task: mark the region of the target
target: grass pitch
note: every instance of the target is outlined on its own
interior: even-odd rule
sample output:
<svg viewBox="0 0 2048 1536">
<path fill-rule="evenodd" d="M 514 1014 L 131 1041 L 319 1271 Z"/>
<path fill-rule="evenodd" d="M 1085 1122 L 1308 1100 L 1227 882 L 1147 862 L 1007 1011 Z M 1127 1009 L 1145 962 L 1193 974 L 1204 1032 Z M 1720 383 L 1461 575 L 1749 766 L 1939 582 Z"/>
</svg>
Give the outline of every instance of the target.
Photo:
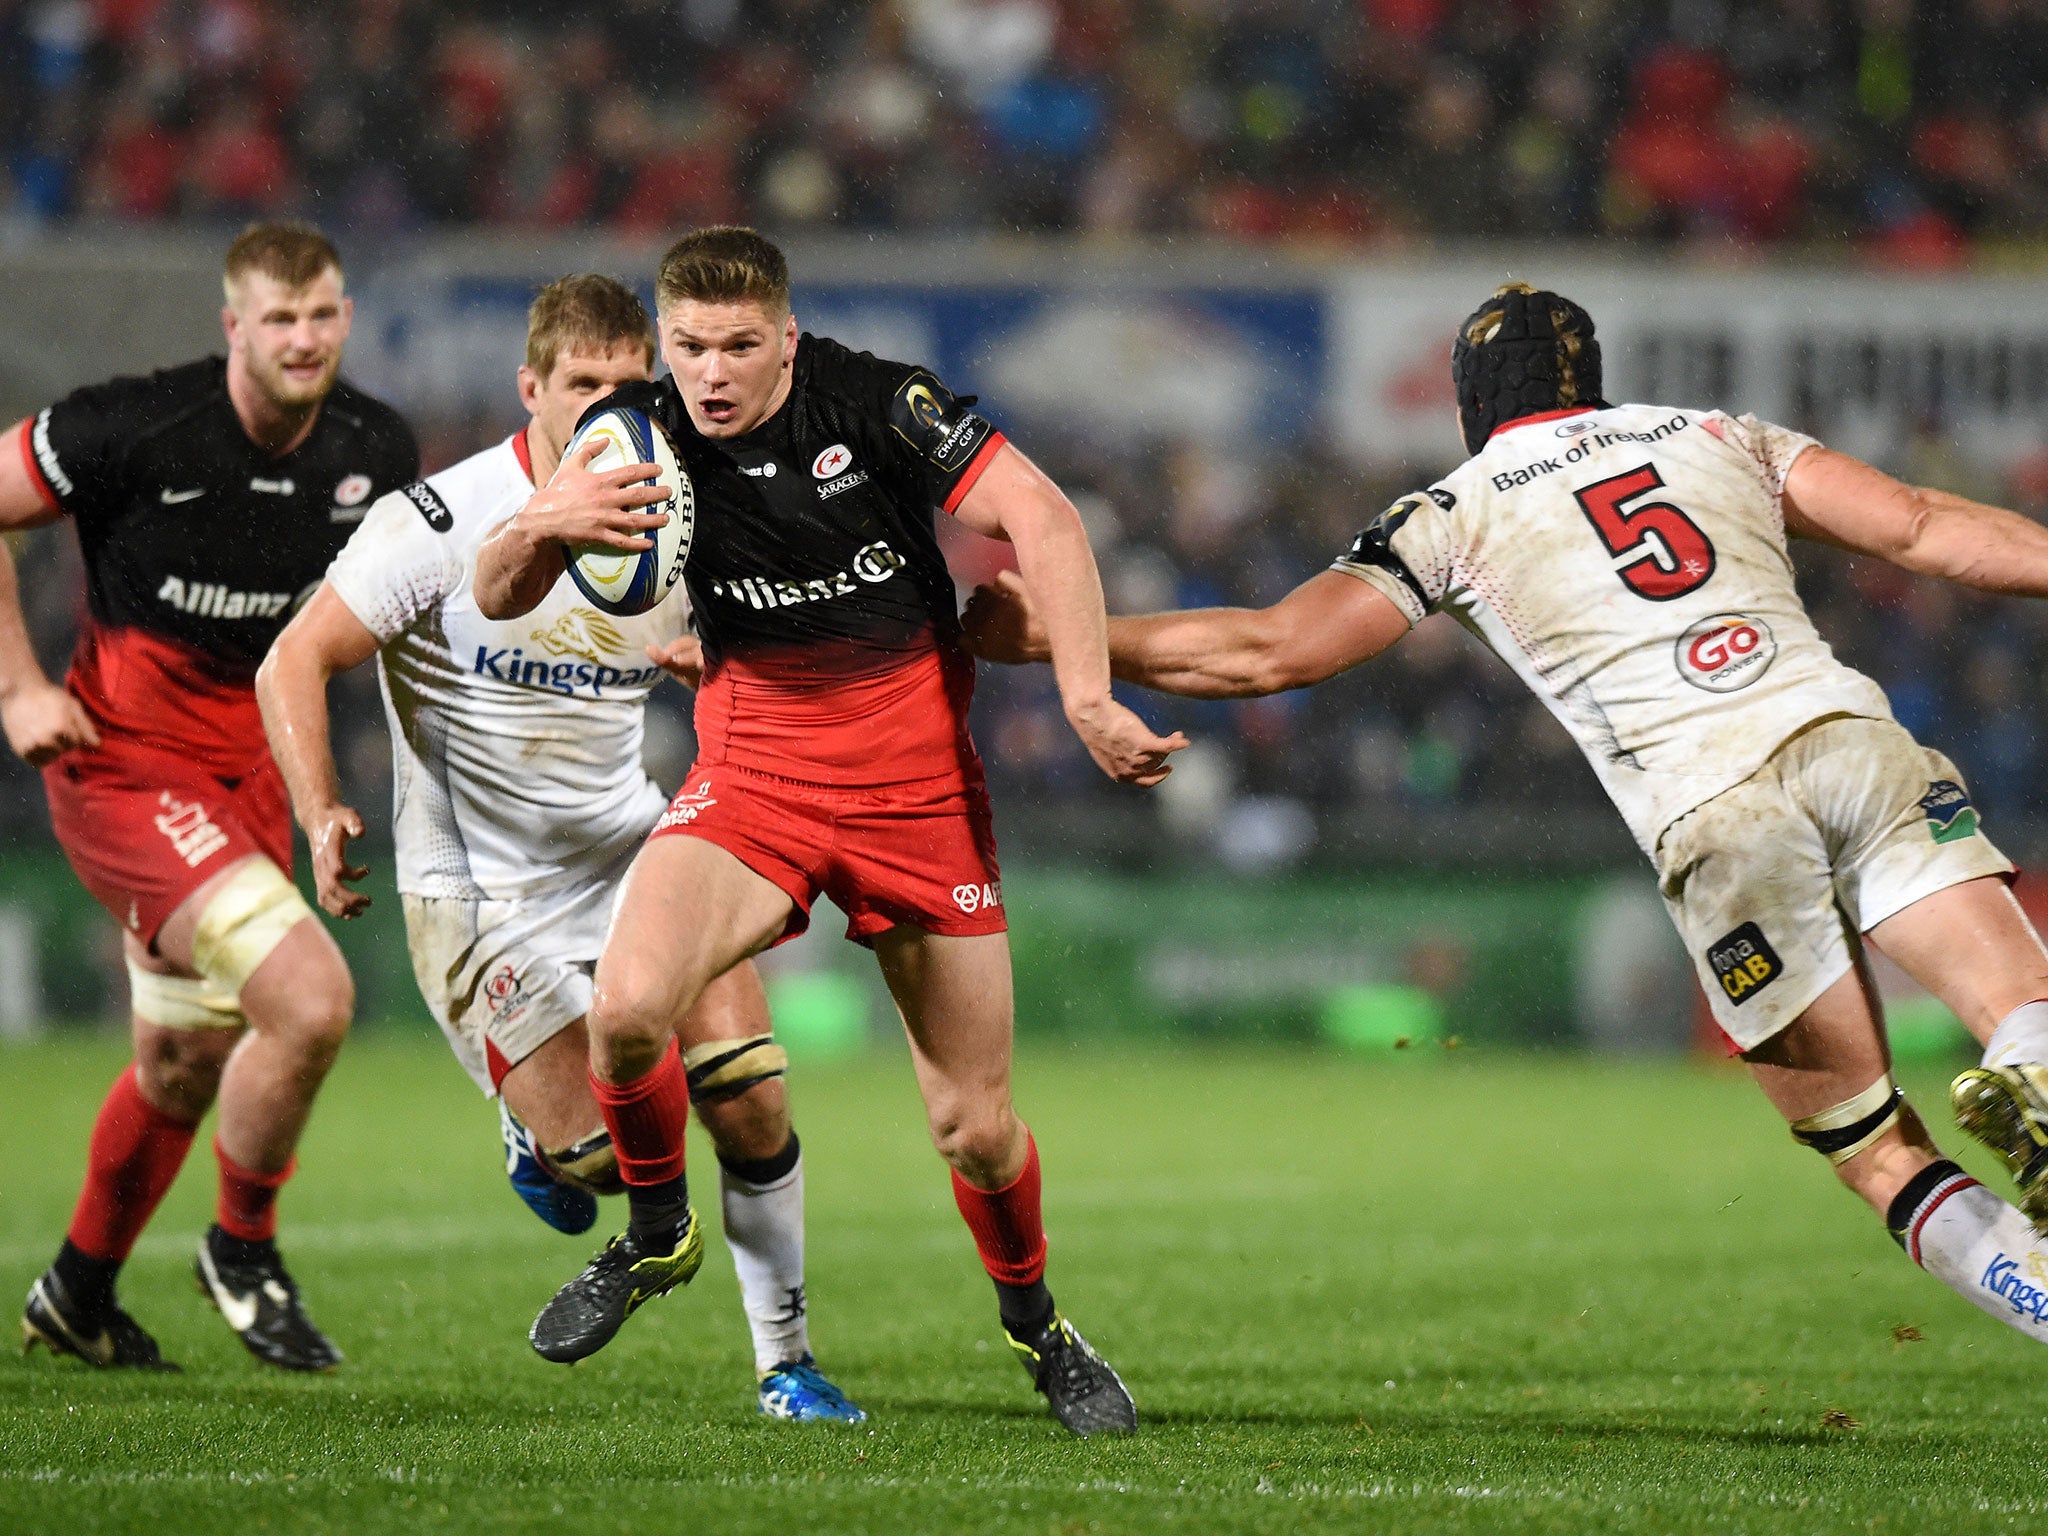
<svg viewBox="0 0 2048 1536">
<path fill-rule="evenodd" d="M 641 1312 L 609 1350 L 570 1370 L 539 1361 L 523 1339 L 532 1314 L 592 1248 L 546 1231 L 514 1201 L 498 1169 L 493 1118 L 436 1042 L 358 1039 L 330 1083 L 285 1201 L 284 1245 L 313 1312 L 349 1355 L 332 1378 L 291 1379 L 250 1359 L 191 1289 L 189 1250 L 209 1211 L 213 1169 L 202 1144 L 124 1278 L 124 1300 L 187 1369 L 173 1378 L 91 1373 L 47 1358 L 0 1360 L 0 1532 L 177 1532 L 1082 1532 L 2007 1530 L 2048 1511 L 2039 1447 L 2048 1357 L 1918 1273 L 1734 1072 L 1461 1054 L 1370 1062 L 1274 1052 L 1108 1055 L 1026 1044 L 1018 1095 L 1043 1147 L 1055 1292 L 1134 1388 L 1145 1428 L 1128 1442 L 1074 1442 L 1051 1423 L 997 1336 L 992 1299 L 929 1148 L 905 1059 L 796 1069 L 791 1083 L 809 1166 L 813 1338 L 828 1369 L 874 1416 L 856 1431 L 761 1422 L 728 1257 L 717 1243 L 697 1284 Z M 66 1221 L 89 1119 L 122 1051 L 96 1041 L 0 1049 L 0 1279 L 15 1298 L 46 1261 Z M 1910 1085 L 1930 1112 L 1944 1102 L 1932 1077 Z"/>
</svg>

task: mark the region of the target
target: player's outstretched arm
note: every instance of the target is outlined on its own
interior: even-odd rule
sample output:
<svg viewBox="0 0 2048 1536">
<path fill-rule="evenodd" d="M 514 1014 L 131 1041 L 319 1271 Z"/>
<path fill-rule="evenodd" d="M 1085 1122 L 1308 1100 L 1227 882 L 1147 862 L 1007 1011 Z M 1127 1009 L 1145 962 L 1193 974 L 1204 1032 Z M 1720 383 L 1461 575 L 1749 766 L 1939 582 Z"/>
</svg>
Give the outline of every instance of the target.
<svg viewBox="0 0 2048 1536">
<path fill-rule="evenodd" d="M 309 841 L 320 905 L 333 916 L 352 919 L 371 903 L 368 896 L 349 887 L 369 872 L 348 862 L 347 843 L 365 832 L 359 814 L 343 802 L 332 752 L 326 689 L 331 677 L 367 661 L 378 649 L 377 639 L 325 581 L 274 643 L 257 673 L 256 688 L 271 752 L 284 776 L 295 814 Z"/>
<path fill-rule="evenodd" d="M 1278 603 L 1265 609 L 1222 608 L 1109 618 L 1108 647 L 1116 676 L 1159 690 L 1192 697 L 1221 699 L 1260 696 L 1317 683 L 1375 656 L 1398 641 L 1410 628 L 1406 614 L 1373 587 L 1340 571 L 1325 571 L 1305 582 Z M 1008 573 L 976 591 L 965 614 L 970 647 L 980 656 L 993 661 L 1024 662 L 1046 659 L 1045 635 L 1028 592 Z"/>
<path fill-rule="evenodd" d="M 20 608 L 18 586 L 12 553 L 4 539 L 0 539 L 0 727 L 11 750 L 38 768 L 73 747 L 99 745 L 96 728 L 80 701 L 48 678 L 36 658 Z M 8 431 L 0 445 L 0 532 L 24 529 L 55 521 L 61 514 L 29 471 L 26 436 L 32 425 L 26 419 Z"/>
<path fill-rule="evenodd" d="M 487 534 L 478 554 L 473 590 L 484 617 L 499 621 L 522 616 L 540 603 L 566 570 L 566 550 L 571 545 L 598 545 L 625 551 L 640 551 L 653 547 L 647 531 L 665 526 L 667 515 L 640 510 L 665 498 L 665 492 L 649 480 L 660 472 L 656 465 L 641 463 L 592 474 L 587 466 L 605 447 L 604 440 L 593 438 L 559 466 L 554 476 L 516 513 Z"/>
<path fill-rule="evenodd" d="M 1004 445 L 958 506 L 954 516 L 975 531 L 1009 541 L 1016 551 L 1023 588 L 1035 602 L 1066 716 L 1100 768 L 1118 781 L 1150 786 L 1169 774 L 1167 755 L 1188 745 L 1185 735 L 1159 736 L 1111 696 L 1104 604 L 1099 575 L 1078 512 L 1053 482 L 1013 446 Z"/>
<path fill-rule="evenodd" d="M 1845 454 L 1815 446 L 1800 454 L 1787 475 L 1783 498 L 1787 533 L 1884 559 L 1916 573 L 1941 577 L 1988 592 L 2040 597 L 2048 595 L 2048 529 L 2023 515 L 1946 492 L 1903 483 Z"/>
</svg>

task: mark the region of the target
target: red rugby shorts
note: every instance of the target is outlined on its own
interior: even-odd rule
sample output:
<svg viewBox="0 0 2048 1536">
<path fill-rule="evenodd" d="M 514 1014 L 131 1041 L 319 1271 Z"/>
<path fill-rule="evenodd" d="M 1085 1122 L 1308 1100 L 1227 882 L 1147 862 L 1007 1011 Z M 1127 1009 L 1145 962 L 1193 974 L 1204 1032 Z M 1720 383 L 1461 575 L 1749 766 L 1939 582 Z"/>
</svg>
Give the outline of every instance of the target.
<svg viewBox="0 0 2048 1536">
<path fill-rule="evenodd" d="M 791 938 L 808 928 L 810 907 L 822 892 L 848 916 L 847 938 L 865 944 L 894 926 L 909 925 L 940 935 L 972 936 L 1006 931 L 990 800 L 980 776 L 958 774 L 867 789 L 816 786 L 721 764 L 694 767 L 651 835 L 689 835 L 714 843 L 787 893 L 796 907 L 781 939 Z"/>
<path fill-rule="evenodd" d="M 124 928 L 149 944 L 172 912 L 200 886 L 249 854 L 263 854 L 288 873 L 292 865 L 292 826 L 288 797 L 276 765 L 266 756 L 247 776 L 223 779 L 188 761 L 163 752 L 105 747 L 67 752 L 42 769 L 54 834 L 81 882 Z"/>
</svg>

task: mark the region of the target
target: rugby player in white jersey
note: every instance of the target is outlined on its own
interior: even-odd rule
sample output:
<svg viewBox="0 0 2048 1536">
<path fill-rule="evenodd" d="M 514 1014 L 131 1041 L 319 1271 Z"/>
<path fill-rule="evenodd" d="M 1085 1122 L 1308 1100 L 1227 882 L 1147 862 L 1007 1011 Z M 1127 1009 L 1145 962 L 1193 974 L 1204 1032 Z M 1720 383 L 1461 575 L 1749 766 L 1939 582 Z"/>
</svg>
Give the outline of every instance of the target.
<svg viewBox="0 0 2048 1536">
<path fill-rule="evenodd" d="M 393 744 L 397 875 L 418 986 L 460 1061 L 484 1093 L 499 1095 L 512 1181 L 536 1212 L 561 1231 L 582 1232 L 595 1222 L 597 1194 L 620 1189 L 616 1159 L 586 1073 L 591 975 L 625 869 L 668 802 L 640 762 L 645 698 L 669 668 L 694 681 L 696 649 L 682 587 L 645 615 L 607 618 L 589 605 L 566 574 L 524 619 L 501 623 L 482 618 L 471 596 L 474 555 L 485 533 L 522 505 L 547 515 L 545 487 L 583 410 L 624 383 L 651 377 L 654 330 L 638 298 L 613 278 L 583 273 L 549 284 L 533 302 L 518 389 L 532 421 L 514 437 L 374 504 L 312 598 L 275 643 L 257 679 L 266 727 L 311 848 L 321 905 L 344 919 L 367 905 L 346 847 L 364 825 L 341 798 L 330 743 L 326 682 L 377 654 Z M 758 974 L 746 963 L 722 976 L 680 1028 L 689 1083 L 721 1160 L 724 1223 L 754 1338 L 761 1412 L 784 1419 L 859 1421 L 865 1415 L 817 1370 L 806 1334 L 801 1161 Z M 659 515 L 629 514 L 625 521 L 658 526 Z"/>
<path fill-rule="evenodd" d="M 1986 839 L 1957 768 L 1898 726 L 1878 685 L 1839 663 L 1816 633 L 1795 591 L 1787 538 L 1811 538 L 1992 593 L 2048 597 L 2048 530 L 2011 512 L 1903 484 L 1810 438 L 1747 416 L 1661 406 L 1606 404 L 1591 317 L 1560 296 L 1510 284 L 1460 327 L 1453 364 L 1467 463 L 1379 516 L 1339 561 L 1269 608 L 1190 611 L 1110 620 L 1111 662 L 1125 679 L 1192 697 L 1245 698 L 1313 684 L 1380 654 L 1432 611 L 1448 613 L 1502 657 L 1575 737 L 1651 861 L 1718 1020 L 1798 1139 L 1826 1156 L 1916 1262 L 1971 1303 L 2038 1340 L 2048 1333 L 2048 1066 L 2048 954 L 2007 888 L 2012 867 Z M 2021 1189 L 2017 1210 L 1944 1159 L 1896 1084 L 1863 945 L 1888 955 L 1958 1015 L 1984 1047 L 1983 1064 L 1958 1077 L 1952 1095 L 1960 1123 L 2004 1157 Z M 1043 660 L 1045 649 L 1021 587 L 1006 578 L 970 603 L 969 637 L 992 660 Z"/>
</svg>

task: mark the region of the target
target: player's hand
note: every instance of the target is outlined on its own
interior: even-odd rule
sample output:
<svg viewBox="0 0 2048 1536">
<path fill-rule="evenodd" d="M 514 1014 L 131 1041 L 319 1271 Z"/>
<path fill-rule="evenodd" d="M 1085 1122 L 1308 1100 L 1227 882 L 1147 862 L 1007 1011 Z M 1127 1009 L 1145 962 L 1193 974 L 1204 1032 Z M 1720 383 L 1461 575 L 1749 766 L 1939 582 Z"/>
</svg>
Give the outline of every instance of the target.
<svg viewBox="0 0 2048 1536">
<path fill-rule="evenodd" d="M 0 703 L 0 721 L 9 747 L 30 765 L 40 768 L 68 750 L 79 747 L 99 747 L 100 740 L 95 724 L 78 699 L 63 688 L 44 680 L 22 686 Z"/>
<path fill-rule="evenodd" d="M 999 572 L 993 581 L 976 587 L 961 615 L 967 648 L 977 657 L 994 663 L 1015 664 L 1050 661 L 1050 644 L 1021 577 L 1013 571 Z"/>
<path fill-rule="evenodd" d="M 1178 731 L 1168 738 L 1155 734 L 1136 714 L 1107 695 L 1068 706 L 1068 719 L 1099 767 L 1116 781 L 1148 787 L 1160 783 L 1171 771 L 1167 756 L 1190 745 L 1187 737 Z"/>
<path fill-rule="evenodd" d="M 606 446 L 601 438 L 592 438 L 559 465 L 548 485 L 534 494 L 513 520 L 528 539 L 553 541 L 568 545 L 599 545 L 626 551 L 641 551 L 653 547 L 647 531 L 665 526 L 668 514 L 646 512 L 645 508 L 666 499 L 667 493 L 657 484 L 646 483 L 659 474 L 659 467 L 650 463 L 633 464 L 594 474 L 587 466 Z"/>
<path fill-rule="evenodd" d="M 367 867 L 350 865 L 346 849 L 350 839 L 364 836 L 364 826 L 359 815 L 349 806 L 336 804 L 324 808 L 307 819 L 305 828 L 311 850 L 318 902 L 330 915 L 347 920 L 357 916 L 372 903 L 368 895 L 349 889 L 349 884 L 364 879 L 368 873 Z"/>
<path fill-rule="evenodd" d="M 702 642 L 695 636 L 685 635 L 665 646 L 649 645 L 645 648 L 648 657 L 682 685 L 694 691 L 700 686 L 704 665 Z"/>
</svg>

